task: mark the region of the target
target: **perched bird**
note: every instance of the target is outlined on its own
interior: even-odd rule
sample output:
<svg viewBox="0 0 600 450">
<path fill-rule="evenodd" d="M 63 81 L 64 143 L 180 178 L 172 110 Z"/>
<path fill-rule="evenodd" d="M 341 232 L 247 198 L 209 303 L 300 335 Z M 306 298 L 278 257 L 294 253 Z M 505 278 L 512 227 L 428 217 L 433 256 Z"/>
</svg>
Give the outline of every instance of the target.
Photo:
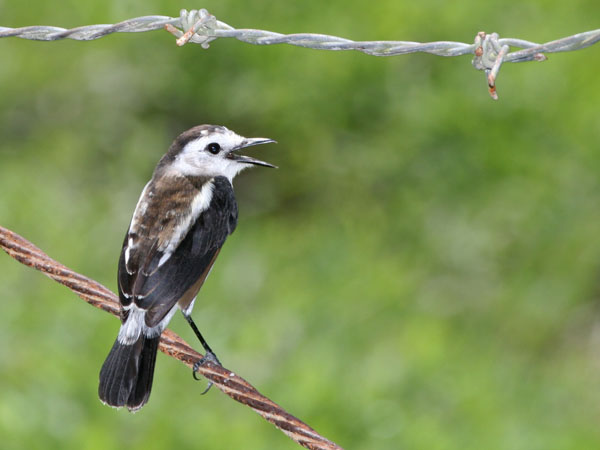
<svg viewBox="0 0 600 450">
<path fill-rule="evenodd" d="M 147 402 L 151 391 L 156 355 L 161 334 L 176 311 L 180 309 L 205 348 L 207 355 L 217 359 L 190 317 L 196 296 L 209 273 L 218 254 L 226 239 L 236 228 L 238 212 L 231 180 L 241 171 L 253 165 L 276 167 L 268 163 L 236 153 L 240 149 L 256 145 L 276 142 L 266 138 L 245 138 L 222 126 L 200 125 L 184 132 L 177 137 L 156 167 L 151 179 L 143 189 L 124 240 L 118 266 L 118 285 L 122 324 L 117 338 L 100 371 L 99 396 L 102 402 L 113 407 L 125 406 L 131 411 L 136 411 Z"/>
</svg>

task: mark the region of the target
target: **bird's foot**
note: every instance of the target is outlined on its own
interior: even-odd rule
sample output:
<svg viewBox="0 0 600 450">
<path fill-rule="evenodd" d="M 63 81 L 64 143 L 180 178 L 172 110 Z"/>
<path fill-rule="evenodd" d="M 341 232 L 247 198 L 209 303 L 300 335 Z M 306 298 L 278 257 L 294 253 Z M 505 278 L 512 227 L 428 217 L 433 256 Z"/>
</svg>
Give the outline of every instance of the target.
<svg viewBox="0 0 600 450">
<path fill-rule="evenodd" d="M 197 378 L 197 373 L 202 365 L 209 363 L 221 366 L 220 362 L 216 355 L 211 351 L 207 351 L 203 358 L 199 359 L 193 366 L 193 378 L 198 381 L 202 378 Z M 206 394 L 214 384 L 213 382 L 209 380 L 208 385 L 204 391 L 200 394 L 202 395 Z"/>
</svg>

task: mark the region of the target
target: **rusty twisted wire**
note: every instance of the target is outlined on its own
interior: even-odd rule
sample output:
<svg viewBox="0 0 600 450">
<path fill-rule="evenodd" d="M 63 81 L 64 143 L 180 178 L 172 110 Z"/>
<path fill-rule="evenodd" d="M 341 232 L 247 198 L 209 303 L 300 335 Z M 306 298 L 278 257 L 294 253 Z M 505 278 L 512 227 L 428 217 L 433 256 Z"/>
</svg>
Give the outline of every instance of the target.
<svg viewBox="0 0 600 450">
<path fill-rule="evenodd" d="M 311 449 L 342 449 L 337 445 L 322 436 L 309 426 L 260 393 L 247 381 L 225 368 L 205 360 L 198 371 L 228 396 L 251 408 L 303 447 Z M 33 244 L 12 231 L 0 226 L 0 247 L 13 258 L 25 265 L 40 271 L 47 276 L 70 289 L 84 300 L 92 305 L 117 316 L 119 312 L 119 304 L 117 296 L 101 284 L 74 271 L 54 260 Z M 170 356 L 177 359 L 192 369 L 195 363 L 204 356 L 192 349 L 187 343 L 168 328 L 161 336 L 160 350 Z"/>
<path fill-rule="evenodd" d="M 287 44 L 315 49 L 330 50 L 354 50 L 376 56 L 391 56 L 419 52 L 423 52 L 446 57 L 470 54 L 476 55 L 472 62 L 474 68 L 485 71 L 491 98 L 498 99 L 494 84 L 501 66 L 505 62 L 544 61 L 546 53 L 571 51 L 584 48 L 597 43 L 600 39 L 600 29 L 584 32 L 542 44 L 519 39 L 501 38 L 495 33 L 488 34 L 481 32 L 477 34 L 473 44 L 449 41 L 423 43 L 407 41 L 354 41 L 330 35 L 305 33 L 293 34 L 282 34 L 264 30 L 248 29 L 236 29 L 225 23 L 218 20 L 204 9 L 187 11 L 182 9 L 178 18 L 163 16 L 146 16 L 131 19 L 115 24 L 90 25 L 70 29 L 48 26 L 31 26 L 19 28 L 0 27 L 0 37 L 17 37 L 25 39 L 51 41 L 63 39 L 94 40 L 115 32 L 145 32 L 164 28 L 177 37 L 177 45 L 183 45 L 188 42 L 200 44 L 204 48 L 208 48 L 210 42 L 218 38 L 234 38 L 243 42 L 259 45 Z M 510 53 L 510 47 L 522 48 Z"/>
</svg>

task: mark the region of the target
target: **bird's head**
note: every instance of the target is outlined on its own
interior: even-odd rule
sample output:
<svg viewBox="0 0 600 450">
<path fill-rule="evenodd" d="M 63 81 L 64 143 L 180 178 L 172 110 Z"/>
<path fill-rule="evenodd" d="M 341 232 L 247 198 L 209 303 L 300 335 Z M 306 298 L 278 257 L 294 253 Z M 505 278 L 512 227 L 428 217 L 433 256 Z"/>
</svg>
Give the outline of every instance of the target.
<svg viewBox="0 0 600 450">
<path fill-rule="evenodd" d="M 207 125 L 200 125 L 186 131 L 178 136 L 161 162 L 166 165 L 165 169 L 177 171 L 181 175 L 206 176 L 225 176 L 231 180 L 242 170 L 254 165 L 276 168 L 274 165 L 248 156 L 241 155 L 237 152 L 244 148 L 261 144 L 274 143 L 274 140 L 266 138 L 247 138 L 239 135 L 223 126 Z"/>
</svg>

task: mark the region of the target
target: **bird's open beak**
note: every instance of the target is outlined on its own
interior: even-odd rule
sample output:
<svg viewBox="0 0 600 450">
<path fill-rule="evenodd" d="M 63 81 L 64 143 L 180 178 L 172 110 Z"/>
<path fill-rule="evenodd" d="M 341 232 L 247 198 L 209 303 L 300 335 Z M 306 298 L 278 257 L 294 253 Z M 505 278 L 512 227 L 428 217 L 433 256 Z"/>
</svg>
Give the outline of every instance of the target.
<svg viewBox="0 0 600 450">
<path fill-rule="evenodd" d="M 277 143 L 274 140 L 266 138 L 246 138 L 241 144 L 228 154 L 227 153 L 227 158 L 234 160 L 238 162 L 257 165 L 274 168 L 277 168 L 277 166 L 271 164 L 245 155 L 240 155 L 235 152 L 241 149 L 252 146 L 270 143 Z"/>
</svg>

